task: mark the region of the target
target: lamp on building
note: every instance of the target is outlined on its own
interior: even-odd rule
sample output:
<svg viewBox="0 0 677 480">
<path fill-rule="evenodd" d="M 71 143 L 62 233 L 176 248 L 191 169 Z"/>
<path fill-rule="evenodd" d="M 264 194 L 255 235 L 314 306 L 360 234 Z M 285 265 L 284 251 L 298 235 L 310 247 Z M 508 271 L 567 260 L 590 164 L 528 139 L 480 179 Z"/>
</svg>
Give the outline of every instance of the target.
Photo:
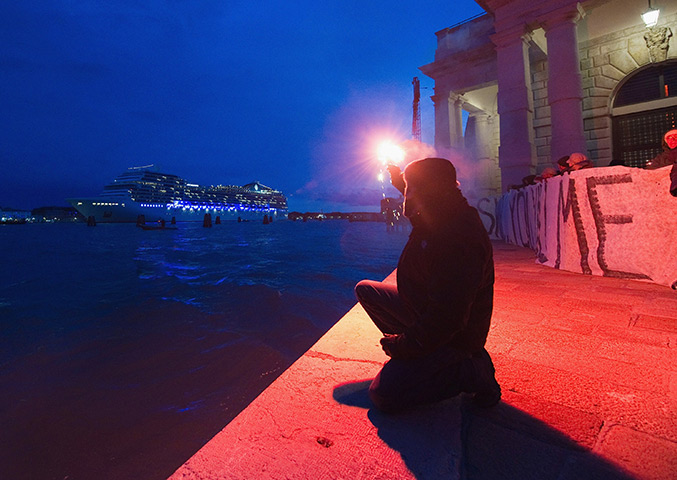
<svg viewBox="0 0 677 480">
<path fill-rule="evenodd" d="M 651 0 L 648 0 L 649 7 L 647 11 L 641 15 L 646 27 L 653 27 L 657 24 L 660 11 L 659 9 L 652 8 L 651 4 Z"/>
</svg>

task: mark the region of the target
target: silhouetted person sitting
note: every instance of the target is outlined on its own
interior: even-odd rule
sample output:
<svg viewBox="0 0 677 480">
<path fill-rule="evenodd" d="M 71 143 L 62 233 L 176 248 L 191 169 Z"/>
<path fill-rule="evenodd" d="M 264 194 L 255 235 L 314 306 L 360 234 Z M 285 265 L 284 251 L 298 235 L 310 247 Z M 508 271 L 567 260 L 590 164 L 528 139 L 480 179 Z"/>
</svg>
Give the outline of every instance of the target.
<svg viewBox="0 0 677 480">
<path fill-rule="evenodd" d="M 663 152 L 651 160 L 646 167 L 648 169 L 656 169 L 672 165 L 672 168 L 670 174 L 671 179 L 670 192 L 673 196 L 677 196 L 677 129 L 673 129 L 664 134 L 662 142 Z"/>
<path fill-rule="evenodd" d="M 413 229 L 400 257 L 397 270 L 397 285 L 367 280 L 360 281 L 355 288 L 357 298 L 384 336 L 379 342 L 390 359 L 372 382 L 368 392 L 374 404 L 383 411 L 394 412 L 456 396 L 462 392 L 473 393 L 475 402 L 482 406 L 493 406 L 500 400 L 501 390 L 495 379 L 493 362 L 484 347 L 492 315 L 494 274 L 492 245 L 476 210 L 469 205 L 459 190 L 454 166 L 447 160 L 439 158 L 428 158 L 408 164 L 403 175 L 397 167 L 389 168 L 392 184 L 405 194 L 404 214 L 410 219 Z"/>
</svg>

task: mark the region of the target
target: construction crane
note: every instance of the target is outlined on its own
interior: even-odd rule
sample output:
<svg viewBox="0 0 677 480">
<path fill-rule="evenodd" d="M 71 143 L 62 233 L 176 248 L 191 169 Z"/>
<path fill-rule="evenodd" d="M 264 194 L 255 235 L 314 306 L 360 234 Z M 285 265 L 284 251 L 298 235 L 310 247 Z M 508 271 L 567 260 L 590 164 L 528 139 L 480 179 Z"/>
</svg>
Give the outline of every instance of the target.
<svg viewBox="0 0 677 480">
<path fill-rule="evenodd" d="M 421 140 L 421 126 L 420 101 L 420 83 L 418 77 L 414 77 L 412 82 L 414 91 L 413 104 L 412 134 L 412 138 L 420 142 Z"/>
</svg>

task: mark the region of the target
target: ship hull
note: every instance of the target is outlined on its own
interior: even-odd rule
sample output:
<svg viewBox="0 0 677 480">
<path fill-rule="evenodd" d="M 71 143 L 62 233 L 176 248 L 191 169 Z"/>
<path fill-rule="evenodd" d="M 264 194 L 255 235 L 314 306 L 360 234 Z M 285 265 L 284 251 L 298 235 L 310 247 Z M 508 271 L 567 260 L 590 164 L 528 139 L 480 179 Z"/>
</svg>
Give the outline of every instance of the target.
<svg viewBox="0 0 677 480">
<path fill-rule="evenodd" d="M 114 200 L 110 198 L 88 198 L 84 199 L 68 199 L 69 203 L 86 218 L 93 217 L 97 223 L 136 223 L 140 215 L 144 216 L 146 222 L 154 222 L 164 220 L 168 223 L 174 218 L 176 222 L 200 222 L 204 221 L 205 214 L 210 214 L 213 222 L 218 215 L 222 221 L 229 220 L 263 220 L 265 215 L 274 219 L 287 218 L 287 209 L 251 207 L 245 205 L 184 207 L 171 204 L 142 204 L 129 199 L 119 200 Z"/>
</svg>

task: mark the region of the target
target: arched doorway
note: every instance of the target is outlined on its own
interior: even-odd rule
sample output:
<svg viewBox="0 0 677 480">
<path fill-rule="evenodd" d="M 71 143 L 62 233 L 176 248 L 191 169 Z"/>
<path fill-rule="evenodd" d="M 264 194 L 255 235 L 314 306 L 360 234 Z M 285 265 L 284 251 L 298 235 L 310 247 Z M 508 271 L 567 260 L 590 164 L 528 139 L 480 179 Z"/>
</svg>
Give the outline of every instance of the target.
<svg viewBox="0 0 677 480">
<path fill-rule="evenodd" d="M 613 164 L 635 167 L 644 167 L 648 161 L 662 151 L 661 144 L 663 133 L 677 127 L 677 59 L 641 68 L 629 75 L 618 85 L 612 104 L 612 112 Z"/>
</svg>

